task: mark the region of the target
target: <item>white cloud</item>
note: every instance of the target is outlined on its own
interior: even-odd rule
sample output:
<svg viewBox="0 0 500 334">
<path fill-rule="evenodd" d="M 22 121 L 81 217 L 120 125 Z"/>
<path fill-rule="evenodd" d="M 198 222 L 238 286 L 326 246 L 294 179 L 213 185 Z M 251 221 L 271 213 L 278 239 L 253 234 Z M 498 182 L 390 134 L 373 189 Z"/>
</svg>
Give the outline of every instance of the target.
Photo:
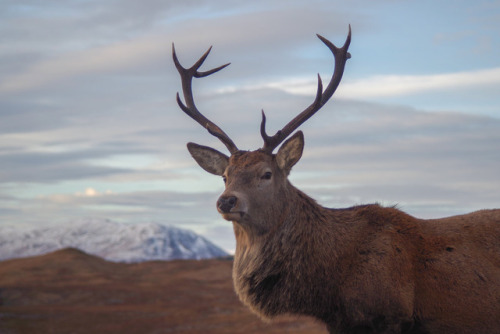
<svg viewBox="0 0 500 334">
<path fill-rule="evenodd" d="M 382 75 L 361 79 L 354 82 L 344 82 L 342 87 L 339 91 L 339 95 L 349 98 L 389 97 L 394 96 L 406 95 L 430 91 L 483 86 L 500 84 L 500 67 L 481 70 L 431 75 Z"/>
<path fill-rule="evenodd" d="M 441 74 L 423 75 L 380 75 L 363 78 L 353 81 L 346 80 L 342 82 L 336 93 L 336 97 L 355 99 L 362 99 L 378 97 L 390 97 L 415 94 L 425 92 L 433 91 L 496 85 L 500 84 L 500 67 L 481 70 Z M 284 91 L 291 94 L 312 96 L 316 93 L 317 83 L 313 75 L 311 78 L 286 78 L 272 82 L 260 83 L 248 85 L 240 89 L 247 90 L 255 90 L 272 88 Z M 236 87 L 225 87 L 218 89 L 217 93 L 224 93 L 236 91 Z M 325 86 L 326 78 L 322 78 Z"/>
</svg>

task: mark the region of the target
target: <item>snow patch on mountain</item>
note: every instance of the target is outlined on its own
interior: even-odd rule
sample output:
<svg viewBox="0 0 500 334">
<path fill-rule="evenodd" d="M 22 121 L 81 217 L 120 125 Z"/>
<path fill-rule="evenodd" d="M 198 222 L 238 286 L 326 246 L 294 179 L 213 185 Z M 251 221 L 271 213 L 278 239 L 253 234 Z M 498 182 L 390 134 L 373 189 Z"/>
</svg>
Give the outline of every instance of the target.
<svg viewBox="0 0 500 334">
<path fill-rule="evenodd" d="M 107 260 L 118 262 L 138 262 L 154 260 L 191 259 L 202 259 L 227 256 L 227 253 L 206 239 L 191 231 L 170 226 L 154 223 L 124 224 L 102 219 L 85 219 L 65 223 L 55 226 L 21 231 L 11 227 L 0 227 L 0 260 L 15 258 L 41 255 L 61 249 L 70 247 L 77 248 L 87 253 L 99 256 Z"/>
</svg>

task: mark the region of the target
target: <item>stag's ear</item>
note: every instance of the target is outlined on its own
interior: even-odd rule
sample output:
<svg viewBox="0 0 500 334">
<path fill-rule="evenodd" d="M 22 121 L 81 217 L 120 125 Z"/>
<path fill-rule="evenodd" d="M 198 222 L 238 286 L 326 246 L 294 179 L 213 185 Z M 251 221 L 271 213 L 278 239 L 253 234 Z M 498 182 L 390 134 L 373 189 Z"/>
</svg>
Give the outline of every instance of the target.
<svg viewBox="0 0 500 334">
<path fill-rule="evenodd" d="M 276 160 L 279 167 L 284 170 L 288 173 L 291 169 L 299 160 L 301 158 L 304 146 L 304 137 L 302 131 L 298 131 L 283 144 L 278 151 L 276 155 Z"/>
<path fill-rule="evenodd" d="M 206 171 L 213 174 L 221 176 L 223 175 L 227 167 L 229 162 L 229 158 L 224 154 L 212 148 L 200 145 L 193 143 L 188 143 L 187 147 L 191 155 L 202 168 Z"/>
</svg>

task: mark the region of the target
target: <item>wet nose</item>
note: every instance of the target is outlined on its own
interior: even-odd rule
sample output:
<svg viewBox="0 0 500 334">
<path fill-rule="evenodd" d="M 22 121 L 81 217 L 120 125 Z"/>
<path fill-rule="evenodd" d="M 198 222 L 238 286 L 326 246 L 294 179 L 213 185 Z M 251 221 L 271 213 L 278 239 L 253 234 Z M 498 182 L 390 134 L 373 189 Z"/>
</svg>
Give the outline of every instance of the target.
<svg viewBox="0 0 500 334">
<path fill-rule="evenodd" d="M 234 208 L 237 202 L 237 197 L 233 196 L 222 196 L 218 199 L 217 204 L 217 208 L 223 213 L 230 213 L 232 208 Z"/>
</svg>

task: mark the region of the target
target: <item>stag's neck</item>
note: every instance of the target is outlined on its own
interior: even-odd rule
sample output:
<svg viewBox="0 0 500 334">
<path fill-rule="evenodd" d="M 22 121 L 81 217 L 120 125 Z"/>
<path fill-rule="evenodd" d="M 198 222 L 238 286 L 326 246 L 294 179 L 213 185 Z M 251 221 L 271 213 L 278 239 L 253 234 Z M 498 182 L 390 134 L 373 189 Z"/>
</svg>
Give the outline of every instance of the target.
<svg viewBox="0 0 500 334">
<path fill-rule="evenodd" d="M 304 291 L 302 287 L 308 286 L 314 289 L 319 288 L 314 282 L 333 278 L 319 277 L 327 275 L 324 268 L 339 256 L 335 249 L 342 249 L 343 225 L 337 211 L 322 207 L 311 198 L 297 189 L 293 188 L 293 192 L 287 194 L 288 205 L 283 208 L 279 221 L 272 222 L 275 228 L 260 236 L 253 235 L 237 224 L 234 225 L 237 245 L 233 270 L 233 278 L 236 291 L 243 302 L 261 316 L 268 317 L 297 310 L 303 307 L 305 313 L 309 306 L 307 302 L 318 303 L 317 295 L 322 293 L 318 291 Z M 297 300 L 301 301 L 302 305 L 293 305 Z M 303 298 L 296 298 L 298 294 L 304 294 Z M 284 286 L 288 287 L 288 291 L 281 291 Z"/>
</svg>

